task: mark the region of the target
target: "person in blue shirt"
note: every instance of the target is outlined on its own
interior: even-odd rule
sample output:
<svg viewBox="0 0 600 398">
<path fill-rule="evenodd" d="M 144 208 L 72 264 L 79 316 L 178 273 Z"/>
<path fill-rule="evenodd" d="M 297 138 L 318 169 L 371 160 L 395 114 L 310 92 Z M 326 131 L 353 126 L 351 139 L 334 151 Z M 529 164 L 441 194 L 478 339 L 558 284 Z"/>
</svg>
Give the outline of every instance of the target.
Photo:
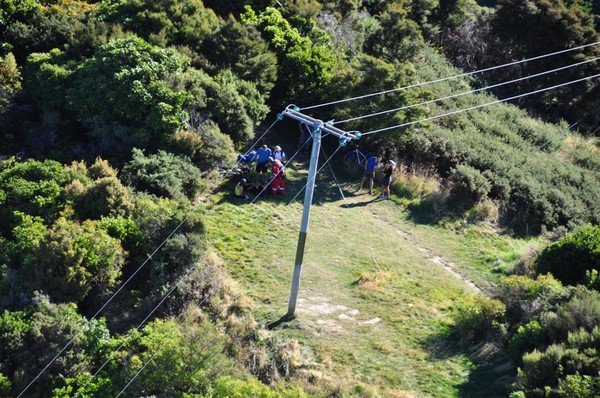
<svg viewBox="0 0 600 398">
<path fill-rule="evenodd" d="M 364 182 L 369 178 L 369 194 L 373 194 L 373 188 L 375 172 L 376 168 L 380 164 L 382 157 L 381 155 L 374 155 L 367 158 L 365 162 L 365 166 L 363 172 L 363 177 L 362 177 L 359 190 L 363 189 Z"/>
<path fill-rule="evenodd" d="M 240 154 L 237 159 L 237 163 L 241 164 L 245 164 L 249 165 L 250 164 L 255 160 L 256 156 L 256 150 L 251 150 L 251 151 L 245 154 Z"/>
<path fill-rule="evenodd" d="M 261 173 L 266 173 L 268 170 L 268 163 L 269 159 L 272 155 L 272 151 L 265 143 L 262 147 L 257 150 L 256 157 L 257 164 L 256 167 L 256 172 L 260 174 Z"/>
</svg>

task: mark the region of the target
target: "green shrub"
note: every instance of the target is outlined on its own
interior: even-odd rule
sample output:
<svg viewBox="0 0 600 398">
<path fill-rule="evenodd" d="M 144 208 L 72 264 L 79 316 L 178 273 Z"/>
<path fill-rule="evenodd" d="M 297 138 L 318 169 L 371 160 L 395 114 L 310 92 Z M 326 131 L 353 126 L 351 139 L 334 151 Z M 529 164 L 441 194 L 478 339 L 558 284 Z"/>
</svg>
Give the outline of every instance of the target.
<svg viewBox="0 0 600 398">
<path fill-rule="evenodd" d="M 558 397 L 563 398 L 571 398 L 575 397 L 580 398 L 592 398 L 600 396 L 600 376 L 581 375 L 578 373 L 574 374 L 568 375 L 560 381 L 557 391 Z"/>
<path fill-rule="evenodd" d="M 299 388 L 292 388 L 278 387 L 274 389 L 253 378 L 241 380 L 232 378 L 227 375 L 216 380 L 211 394 L 209 394 L 204 398 L 244 398 L 248 397 L 263 398 L 306 398 L 309 396 Z"/>
<path fill-rule="evenodd" d="M 60 218 L 45 234 L 34 254 L 35 260 L 24 269 L 22 275 L 32 290 L 42 290 L 56 300 L 81 302 L 86 298 L 93 288 L 97 289 L 97 293 L 104 293 L 114 287 L 119 280 L 126 255 L 119 241 L 111 237 L 94 222 L 89 220 L 79 224 L 74 223 L 64 218 Z"/>
<path fill-rule="evenodd" d="M 509 342 L 509 350 L 512 356 L 519 361 L 524 353 L 532 350 L 541 348 L 543 344 L 547 341 L 542 325 L 536 319 L 524 325 L 518 327 L 517 332 L 513 336 Z"/>
<path fill-rule="evenodd" d="M 503 320 L 506 308 L 504 304 L 498 300 L 493 299 L 489 299 L 483 296 L 465 296 L 455 305 L 451 314 L 451 318 L 453 319 L 455 332 L 465 341 L 471 341 L 491 336 L 498 329 L 499 325 Z"/>
<path fill-rule="evenodd" d="M 506 309 L 507 316 L 511 323 L 517 325 L 522 325 L 528 323 L 543 311 L 555 310 L 557 306 L 569 297 L 571 293 L 569 289 L 562 286 L 562 284 L 551 275 L 541 275 L 534 279 L 528 277 L 523 275 L 512 275 L 510 276 L 501 278 L 498 285 L 496 296 L 500 300 L 506 305 Z"/>
<path fill-rule="evenodd" d="M 233 142 L 229 136 L 221 132 L 218 126 L 213 122 L 204 122 L 198 129 L 198 131 L 188 130 L 182 130 L 175 134 L 172 140 L 173 147 L 180 153 L 190 158 L 195 165 L 201 170 L 208 170 L 220 165 L 231 165 L 235 160 L 235 154 Z"/>
<path fill-rule="evenodd" d="M 142 150 L 134 149 L 131 161 L 127 163 L 123 170 L 123 178 L 125 182 L 136 190 L 142 192 L 146 192 L 157 196 L 178 199 L 194 199 L 199 192 L 205 187 L 201 173 L 187 158 L 180 157 L 161 150 L 156 154 L 145 156 Z"/>
<path fill-rule="evenodd" d="M 551 273 L 558 279 L 567 284 L 575 284 L 583 281 L 586 271 L 591 270 L 600 270 L 600 227 L 590 226 L 585 226 L 566 236 L 554 243 L 544 249 L 536 262 L 536 265 L 538 274 Z"/>
<path fill-rule="evenodd" d="M 452 183 L 452 188 L 451 193 L 454 198 L 459 201 L 466 201 L 467 206 L 472 204 L 486 197 L 490 191 L 491 185 L 487 178 L 478 170 L 476 168 L 466 165 L 459 165 L 455 168 L 451 170 L 449 178 Z"/>
<path fill-rule="evenodd" d="M 569 333 L 578 330 L 582 328 L 587 331 L 592 331 L 595 326 L 600 324 L 600 293 L 580 287 L 575 292 L 572 298 L 559 306 L 554 316 L 549 316 L 543 322 L 546 329 L 548 337 L 551 341 L 565 341 Z"/>
<path fill-rule="evenodd" d="M 550 345 L 544 353 L 536 350 L 524 355 L 522 359 L 522 366 L 518 371 L 516 385 L 519 389 L 525 390 L 528 394 L 543 391 L 546 386 L 557 386 L 560 375 L 560 363 L 566 351 L 564 347 L 560 345 Z"/>
<path fill-rule="evenodd" d="M 56 218 L 65 205 L 65 201 L 61 199 L 61 189 L 68 181 L 68 174 L 63 166 L 56 161 L 48 160 L 42 162 L 31 159 L 23 162 L 6 161 L 0 164 L 0 227 L 5 235 L 19 221 L 13 217 L 13 211 L 19 211 L 28 215 L 41 217 L 47 222 Z"/>
</svg>

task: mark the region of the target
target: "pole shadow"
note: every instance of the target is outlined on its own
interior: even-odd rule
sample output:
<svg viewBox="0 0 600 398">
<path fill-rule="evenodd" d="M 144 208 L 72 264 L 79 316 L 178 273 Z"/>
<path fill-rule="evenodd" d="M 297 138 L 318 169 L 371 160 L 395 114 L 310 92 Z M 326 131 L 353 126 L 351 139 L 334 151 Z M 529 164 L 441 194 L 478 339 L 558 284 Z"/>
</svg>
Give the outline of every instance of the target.
<svg viewBox="0 0 600 398">
<path fill-rule="evenodd" d="M 296 319 L 296 317 L 297 316 L 293 315 L 286 314 L 277 320 L 269 323 L 265 326 L 268 330 L 272 330 L 278 327 L 283 324 L 290 322 Z"/>
</svg>

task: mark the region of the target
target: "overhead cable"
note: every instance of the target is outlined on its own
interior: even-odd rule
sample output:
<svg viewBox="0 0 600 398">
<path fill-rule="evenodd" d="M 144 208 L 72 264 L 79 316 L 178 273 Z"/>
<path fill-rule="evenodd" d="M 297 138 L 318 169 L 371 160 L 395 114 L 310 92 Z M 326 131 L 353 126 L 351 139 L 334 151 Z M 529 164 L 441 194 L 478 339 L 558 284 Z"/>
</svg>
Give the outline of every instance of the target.
<svg viewBox="0 0 600 398">
<path fill-rule="evenodd" d="M 148 257 L 119 288 L 115 292 L 88 321 L 89 322 L 95 319 L 106 307 L 123 289 L 146 264 L 165 244 L 179 229 L 189 218 L 189 213 L 170 233 L 158 246 Z M 83 332 L 83 328 L 73 336 L 65 345 L 46 365 L 30 382 L 19 394 L 16 398 L 20 398 L 41 376 L 73 343 Z M 269 127 L 255 142 L 251 147 L 252 148 L 267 134 L 280 119 L 278 117 Z M 209 192 L 209 196 L 214 191 L 215 187 Z"/>
<path fill-rule="evenodd" d="M 104 309 L 121 291 L 146 264 L 164 245 L 174 234 L 188 218 L 190 216 L 186 216 L 162 242 L 134 272 L 117 290 L 87 322 L 94 320 Z M 72 345 L 76 338 L 82 335 L 84 328 L 75 334 L 67 343 L 48 363 L 21 392 L 17 397 L 18 398 L 22 396 L 40 377 L 63 353 L 66 349 Z"/>
<path fill-rule="evenodd" d="M 195 269 L 195 265 L 188 267 L 188 269 L 179 279 L 172 287 L 154 307 L 142 321 L 138 325 L 134 330 L 137 331 L 141 329 L 141 328 L 167 299 L 187 276 Z M 82 388 L 82 389 L 86 387 L 100 372 L 110 361 L 115 353 L 119 352 L 126 343 L 128 339 L 125 339 L 112 353 L 100 367 L 96 371 L 92 376 Z M 206 296 L 199 304 L 199 307 L 206 300 Z M 200 259 L 196 264 L 202 263 L 203 259 Z M 78 396 L 80 392 L 79 391 L 75 394 L 74 398 Z"/>
<path fill-rule="evenodd" d="M 593 46 L 600 44 L 600 41 L 592 43 L 563 50 L 534 57 L 478 70 L 464 73 L 452 76 L 409 85 L 393 89 L 381 91 L 360 96 L 339 100 L 301 108 L 301 110 L 308 110 L 352 101 L 371 97 L 395 92 L 408 89 L 445 81 L 458 78 L 465 77 L 498 69 L 549 57 Z"/>
<path fill-rule="evenodd" d="M 315 178 L 317 177 L 316 176 L 323 168 L 333 157 L 342 147 L 341 144 L 329 157 L 321 166 L 316 172 L 315 174 Z M 299 190 L 289 203 L 287 204 L 288 206 L 295 201 L 295 200 L 298 196 L 312 181 L 313 180 L 309 180 L 302 188 L 303 189 Z"/>
<path fill-rule="evenodd" d="M 370 131 L 362 134 L 364 136 L 378 133 L 391 130 L 416 124 L 449 116 L 469 111 L 504 102 L 551 90 L 576 83 L 593 79 L 600 76 L 600 74 L 596 74 L 591 76 L 556 85 L 546 88 L 537 90 L 511 97 L 494 101 L 487 103 L 481 104 L 467 108 L 456 110 L 454 111 L 417 120 L 403 123 L 398 125 L 392 126 Z"/>
<path fill-rule="evenodd" d="M 462 96 L 479 92 L 529 79 L 534 78 L 556 72 L 578 66 L 599 60 L 600 56 L 592 59 L 554 69 L 527 76 L 500 83 L 455 94 L 448 96 L 413 104 L 374 113 L 356 117 L 334 122 L 334 125 L 345 123 L 353 121 L 396 112 L 416 107 L 455 98 Z"/>
</svg>

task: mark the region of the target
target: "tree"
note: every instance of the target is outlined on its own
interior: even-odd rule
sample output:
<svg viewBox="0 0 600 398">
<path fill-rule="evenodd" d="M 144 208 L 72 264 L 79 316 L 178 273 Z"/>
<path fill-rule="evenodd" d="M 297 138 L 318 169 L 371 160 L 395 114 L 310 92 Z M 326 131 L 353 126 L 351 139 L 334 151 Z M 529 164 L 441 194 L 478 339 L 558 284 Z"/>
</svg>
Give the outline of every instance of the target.
<svg viewBox="0 0 600 398">
<path fill-rule="evenodd" d="M 183 70 L 183 62 L 175 52 L 155 47 L 138 38 L 131 37 L 126 39 L 114 40 L 101 47 L 96 55 L 82 62 L 72 74 L 67 92 L 67 107 L 90 132 L 94 136 L 101 151 L 106 153 L 123 155 L 134 146 L 138 146 L 156 149 L 165 144 L 180 127 L 185 114 L 184 107 L 189 98 L 185 92 L 171 90 L 165 82 L 168 75 Z"/>
<path fill-rule="evenodd" d="M 221 69 L 229 69 L 241 79 L 255 83 L 262 96 L 267 97 L 274 85 L 277 77 L 277 57 L 268 47 L 268 43 L 263 39 L 255 27 L 244 25 L 230 16 L 217 32 L 212 35 L 207 39 L 205 55 L 212 64 L 210 68 L 215 74 Z"/>
<path fill-rule="evenodd" d="M 142 150 L 134 149 L 132 155 L 132 160 L 126 164 L 123 170 L 123 175 L 124 181 L 136 190 L 141 192 L 145 192 L 159 196 L 176 199 L 181 199 L 186 198 L 193 200 L 203 187 L 201 172 L 186 159 L 161 150 L 157 154 L 146 156 Z"/>
<path fill-rule="evenodd" d="M 567 8 L 560 0 L 500 0 L 492 22 L 493 28 L 492 37 L 497 37 L 499 45 L 494 53 L 497 58 L 489 61 L 495 65 L 545 54 L 598 41 L 598 34 L 595 30 L 592 17 L 577 8 Z M 527 99 L 527 105 L 547 114 L 556 121 L 562 118 L 575 121 L 581 118 L 582 110 L 593 114 L 598 107 L 597 97 L 598 83 L 591 81 L 587 84 L 581 83 L 546 92 L 535 99 Z M 533 74 L 542 71 L 548 70 L 598 56 L 600 49 L 594 46 L 577 51 L 573 51 L 557 57 L 550 57 L 501 71 L 493 76 L 494 80 L 508 80 L 508 76 Z M 545 79 L 533 79 L 511 86 L 507 94 L 522 93 L 592 75 L 599 73 L 597 64 L 592 63 L 573 68 Z"/>
<path fill-rule="evenodd" d="M 56 300 L 82 302 L 94 288 L 97 294 L 103 295 L 112 289 L 119 280 L 126 255 L 119 241 L 98 227 L 96 222 L 89 220 L 85 221 L 80 225 L 72 222 L 63 217 L 58 219 L 46 233 L 35 253 L 34 263 L 24 265 L 21 275 L 31 290 L 41 290 Z"/>
<path fill-rule="evenodd" d="M 408 18 L 408 12 L 402 5 L 392 4 L 386 10 L 379 18 L 380 24 L 379 28 L 369 39 L 366 45 L 367 53 L 385 61 L 391 63 L 402 63 L 414 59 L 425 45 L 419 27 L 416 22 Z"/>
<path fill-rule="evenodd" d="M 197 130 L 201 129 L 204 124 L 210 125 L 211 120 L 217 123 L 220 130 L 231 137 L 235 145 L 240 146 L 252 137 L 254 133 L 254 129 L 266 115 L 268 111 L 264 98 L 253 83 L 240 79 L 229 70 L 223 70 L 213 77 L 201 70 L 190 68 L 184 72 L 171 76 L 170 83 L 174 90 L 184 90 L 190 94 L 190 104 L 187 110 L 189 117 L 186 127 Z"/>
<path fill-rule="evenodd" d="M 591 270 L 595 270 L 600 271 L 600 227 L 597 227 L 589 225 L 578 229 L 562 238 L 556 242 L 546 247 L 536 261 L 536 270 L 538 274 L 551 273 L 558 279 L 567 284 L 575 284 L 583 281 L 586 271 Z"/>
<path fill-rule="evenodd" d="M 14 55 L 12 53 L 8 53 L 5 57 L 0 57 L 0 120 L 4 115 L 4 113 L 11 107 L 13 99 L 20 90 L 21 88 L 21 79 Z"/>
<path fill-rule="evenodd" d="M 248 7 L 242 17 L 242 21 L 247 24 L 256 26 L 270 45 L 277 55 L 279 64 L 278 79 L 274 95 L 280 103 L 294 102 L 303 97 L 319 95 L 326 84 L 331 78 L 333 72 L 337 67 L 337 59 L 334 53 L 329 37 L 323 32 L 317 29 L 314 25 L 309 37 L 304 36 L 286 20 L 278 10 L 272 7 L 268 7 L 258 14 Z"/>
<path fill-rule="evenodd" d="M 0 316 L 0 341 L 2 348 L 0 352 L 0 369 L 12 382 L 12 390 L 10 396 L 15 396 L 31 382 L 46 365 L 51 365 L 30 387 L 27 392 L 27 396 L 47 396 L 48 391 L 55 386 L 61 384 L 63 378 L 73 377 L 82 372 L 91 370 L 91 361 L 96 354 L 103 351 L 109 336 L 104 320 L 97 319 L 89 322 L 77 312 L 76 304 L 54 304 L 46 296 L 36 295 L 29 306 L 23 311 L 4 311 Z M 64 350 L 59 358 L 54 358 L 64 347 Z"/>
<path fill-rule="evenodd" d="M 18 211 L 28 215 L 41 217 L 48 223 L 55 219 L 66 204 L 61 198 L 61 189 L 68 181 L 68 176 L 64 168 L 60 163 L 51 160 L 39 161 L 30 159 L 23 162 L 7 161 L 0 164 L 0 229 L 5 237 L 18 220 L 13 217 L 14 212 Z"/>
<path fill-rule="evenodd" d="M 140 37 L 157 46 L 165 47 L 174 46 L 187 46 L 200 54 L 205 40 L 215 32 L 221 24 L 221 20 L 210 8 L 206 8 L 201 0 L 114 0 L 104 2 L 100 11 L 100 16 L 108 23 L 120 23 L 124 29 L 134 32 Z"/>
<path fill-rule="evenodd" d="M 81 220 L 88 219 L 99 219 L 103 217 L 110 217 L 127 216 L 131 211 L 133 207 L 132 197 L 128 190 L 117 177 L 117 172 L 109 165 L 107 161 L 97 158 L 94 164 L 87 170 L 83 167 L 84 171 L 83 175 L 76 178 L 65 189 L 66 196 L 73 201 L 75 211 Z"/>
<path fill-rule="evenodd" d="M 208 170 L 220 165 L 225 165 L 232 164 L 235 160 L 234 144 L 229 136 L 221 132 L 218 125 L 210 120 L 192 129 L 180 130 L 173 138 L 172 145 L 177 152 L 189 157 L 196 166 L 201 170 Z"/>
</svg>

